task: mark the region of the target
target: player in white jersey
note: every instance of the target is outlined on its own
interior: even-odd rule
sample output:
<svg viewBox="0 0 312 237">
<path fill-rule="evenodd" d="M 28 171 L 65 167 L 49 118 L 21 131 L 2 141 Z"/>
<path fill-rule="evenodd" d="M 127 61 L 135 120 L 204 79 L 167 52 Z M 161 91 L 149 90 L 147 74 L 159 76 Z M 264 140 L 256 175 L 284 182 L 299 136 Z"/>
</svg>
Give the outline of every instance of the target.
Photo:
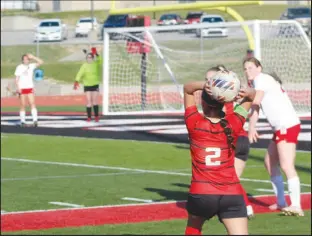
<svg viewBox="0 0 312 237">
<path fill-rule="evenodd" d="M 43 62 L 41 59 L 36 57 L 31 54 L 26 54 L 22 56 L 22 64 L 21 64 L 17 66 L 15 71 L 16 81 L 16 85 L 17 91 L 20 96 L 20 114 L 21 126 L 25 126 L 26 114 L 25 110 L 26 104 L 26 99 L 27 97 L 31 108 L 31 112 L 33 120 L 34 126 L 37 126 L 37 111 L 35 103 L 34 92 L 33 74 L 35 69 L 40 66 Z M 34 63 L 29 63 L 32 58 L 36 62 Z"/>
<path fill-rule="evenodd" d="M 252 106 L 249 125 L 249 132 L 248 136 L 251 143 L 256 142 L 259 136 L 256 130 L 256 124 L 258 119 L 260 106 L 274 132 L 273 138 L 269 145 L 267 153 L 265 157 L 265 165 L 271 177 L 272 186 L 277 197 L 277 204 L 270 206 L 270 209 L 280 209 L 286 215 L 293 215 L 304 216 L 301 206 L 300 199 L 300 181 L 295 168 L 296 146 L 298 140 L 298 136 L 300 132 L 300 121 L 288 96 L 282 86 L 279 78 L 275 78 L 268 74 L 262 73 L 262 66 L 259 60 L 253 57 L 244 61 L 244 71 L 251 86 L 255 88 L 257 92 Z M 287 178 L 288 188 L 290 195 L 291 204 L 288 208 L 285 200 L 283 179 L 280 171 L 279 164 Z"/>
</svg>

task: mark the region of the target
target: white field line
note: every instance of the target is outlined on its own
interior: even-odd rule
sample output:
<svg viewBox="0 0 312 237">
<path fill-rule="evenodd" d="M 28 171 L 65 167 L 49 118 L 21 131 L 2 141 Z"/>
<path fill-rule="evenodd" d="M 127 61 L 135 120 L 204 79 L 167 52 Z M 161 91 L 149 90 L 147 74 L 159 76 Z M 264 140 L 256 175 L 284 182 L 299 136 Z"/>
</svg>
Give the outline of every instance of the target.
<svg viewBox="0 0 312 237">
<path fill-rule="evenodd" d="M 1 209 L 1 214 L 8 213 L 6 211 L 2 210 Z"/>
<path fill-rule="evenodd" d="M 132 204 L 134 203 L 126 204 L 109 205 L 95 206 L 88 207 L 74 208 L 69 208 L 49 209 L 32 210 L 26 211 L 20 211 L 6 212 L 1 214 L 1 216 L 4 215 L 25 214 L 24 213 L 46 212 L 53 212 L 71 210 L 84 210 L 102 208 L 106 208 L 123 207 L 136 206 L 155 205 L 159 205 L 175 203 L 182 203 L 187 201 L 185 200 L 178 201 L 174 200 L 174 201 L 157 202 L 147 203 L 140 203 Z M 254 198 L 261 197 L 273 197 L 276 195 L 255 195 Z M 305 195 L 307 194 L 311 195 L 311 192 L 302 192 L 301 195 Z"/>
<path fill-rule="evenodd" d="M 3 160 L 21 162 L 31 163 L 46 164 L 56 165 L 65 166 L 84 167 L 89 168 L 105 169 L 114 170 L 120 170 L 136 172 L 148 173 L 161 174 L 171 175 L 184 176 L 191 176 L 191 174 L 189 173 L 184 173 L 167 171 L 147 170 L 141 169 L 137 169 L 121 167 L 104 166 L 98 165 L 76 164 L 78 163 L 66 163 L 60 162 L 44 161 L 34 160 L 15 158 L 11 158 L 1 157 L 1 160 Z M 271 183 L 271 181 L 267 180 L 252 179 L 244 178 L 239 179 L 243 181 L 262 183 Z M 303 184 L 302 182 L 301 186 L 307 187 L 311 187 L 311 184 Z"/>
<path fill-rule="evenodd" d="M 140 174 L 143 172 L 115 172 L 113 173 L 95 174 L 77 175 L 59 176 L 37 176 L 33 177 L 17 178 L 3 178 L 2 177 L 1 182 L 6 181 L 21 181 L 34 180 L 51 179 L 55 179 L 72 178 L 89 177 L 93 177 L 110 176 L 130 174 Z"/>
<path fill-rule="evenodd" d="M 147 173 L 162 174 L 173 175 L 186 176 L 190 176 L 190 174 L 184 173 L 173 172 L 163 171 L 151 170 L 139 169 L 120 167 L 105 166 L 99 165 L 93 165 L 83 164 L 59 162 L 45 161 L 33 160 L 25 159 L 13 158 L 9 158 L 1 157 L 1 160 L 13 161 L 30 163 L 47 164 L 65 166 L 79 167 L 92 168 L 102 169 L 115 170 L 119 170 L 137 172 Z"/>
<path fill-rule="evenodd" d="M 240 178 L 241 181 L 255 182 L 260 183 L 271 183 L 271 181 L 269 180 L 264 180 L 254 179 L 244 178 Z M 311 184 L 307 184 L 301 183 L 301 186 L 306 187 L 311 187 Z M 285 181 L 284 184 L 287 184 Z"/>
<path fill-rule="evenodd" d="M 78 208 L 85 207 L 82 205 L 74 204 L 63 202 L 49 202 L 49 204 L 57 205 L 61 206 L 65 206 L 69 207 Z"/>
<path fill-rule="evenodd" d="M 274 190 L 272 189 L 264 189 L 258 188 L 260 189 L 254 189 L 257 191 L 263 192 L 267 192 L 274 193 Z M 288 194 L 287 190 L 286 192 L 285 190 L 285 194 Z"/>
<path fill-rule="evenodd" d="M 133 201 L 134 201 L 146 203 L 152 203 L 156 201 L 151 200 L 141 199 L 137 198 L 125 197 L 120 199 L 124 200 Z"/>
</svg>

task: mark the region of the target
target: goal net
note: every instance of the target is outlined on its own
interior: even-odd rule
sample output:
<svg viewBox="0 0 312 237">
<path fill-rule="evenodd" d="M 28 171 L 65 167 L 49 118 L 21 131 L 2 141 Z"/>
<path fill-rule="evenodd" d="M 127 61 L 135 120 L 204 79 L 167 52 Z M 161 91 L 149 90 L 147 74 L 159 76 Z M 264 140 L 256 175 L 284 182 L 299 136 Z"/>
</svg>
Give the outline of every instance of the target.
<svg viewBox="0 0 312 237">
<path fill-rule="evenodd" d="M 274 72 L 279 75 L 298 113 L 311 113 L 311 46 L 310 41 L 299 24 L 293 21 L 250 21 L 246 22 L 209 23 L 209 27 L 205 24 L 153 27 L 143 27 L 112 29 L 105 29 L 103 53 L 104 58 L 103 85 L 103 114 L 160 113 L 181 113 L 183 109 L 183 84 L 189 81 L 198 80 L 204 80 L 207 69 L 218 64 L 222 64 L 234 71 L 239 75 L 243 85 L 247 84 L 243 71 L 242 62 L 246 55 L 247 48 L 254 47 L 255 56 L 261 59 L 265 72 Z M 199 104 L 200 100 L 199 93 L 196 98 Z"/>
</svg>

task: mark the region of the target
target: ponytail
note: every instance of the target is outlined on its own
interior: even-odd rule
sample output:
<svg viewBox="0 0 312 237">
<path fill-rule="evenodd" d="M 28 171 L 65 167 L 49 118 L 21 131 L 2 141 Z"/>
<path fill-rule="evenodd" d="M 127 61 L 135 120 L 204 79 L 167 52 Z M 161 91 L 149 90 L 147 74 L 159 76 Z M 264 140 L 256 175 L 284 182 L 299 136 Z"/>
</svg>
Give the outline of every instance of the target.
<svg viewBox="0 0 312 237">
<path fill-rule="evenodd" d="M 279 76 L 278 76 L 276 72 L 273 71 L 273 72 L 268 73 L 268 75 L 269 75 L 275 79 L 280 85 L 282 85 L 282 81 Z"/>
</svg>

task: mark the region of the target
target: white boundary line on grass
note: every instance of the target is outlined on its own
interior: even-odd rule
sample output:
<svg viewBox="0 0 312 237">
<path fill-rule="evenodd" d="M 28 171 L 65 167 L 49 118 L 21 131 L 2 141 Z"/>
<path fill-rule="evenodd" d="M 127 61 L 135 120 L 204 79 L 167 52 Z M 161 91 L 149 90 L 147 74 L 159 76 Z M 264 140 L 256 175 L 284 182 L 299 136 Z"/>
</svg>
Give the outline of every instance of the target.
<svg viewBox="0 0 312 237">
<path fill-rule="evenodd" d="M 47 164 L 65 166 L 81 167 L 92 168 L 102 169 L 115 170 L 119 170 L 137 172 L 145 173 L 162 174 L 168 175 L 187 176 L 191 176 L 191 174 L 189 173 L 184 173 L 168 171 L 151 170 L 139 169 L 120 167 L 107 166 L 97 165 L 80 164 L 74 163 L 58 162 L 48 161 L 43 161 L 26 159 L 14 158 L 1 157 L 1 160 L 14 161 L 19 162 L 32 163 L 43 164 Z M 244 181 L 262 183 L 271 183 L 271 181 L 269 180 L 249 179 L 250 178 L 241 178 L 240 180 Z M 311 187 L 311 184 L 307 184 L 301 183 L 301 186 L 307 187 Z"/>
<path fill-rule="evenodd" d="M 49 202 L 49 204 L 63 206 L 72 207 L 77 208 L 81 208 L 85 206 L 81 205 L 75 204 L 70 203 L 60 202 Z"/>
<path fill-rule="evenodd" d="M 97 165 L 80 164 L 74 163 L 59 162 L 47 161 L 31 160 L 27 159 L 11 158 L 1 157 L 1 160 L 13 161 L 29 163 L 48 164 L 54 165 L 67 166 L 78 167 L 93 168 L 102 169 L 115 170 L 119 170 L 137 172 L 147 173 L 162 174 L 173 175 L 186 176 L 190 176 L 190 174 L 185 173 L 173 172 L 163 171 L 151 170 L 139 169 L 120 167 L 107 166 Z"/>
<path fill-rule="evenodd" d="M 272 189 L 265 189 L 259 188 L 254 190 L 257 190 L 255 191 L 265 192 L 274 193 L 274 190 Z M 289 194 L 289 192 L 285 191 L 285 194 Z"/>
<path fill-rule="evenodd" d="M 89 177 L 93 177 L 110 176 L 132 174 L 141 174 L 141 172 L 115 172 L 113 173 L 109 173 L 99 174 L 101 173 L 93 174 L 72 175 L 64 176 L 37 176 L 31 177 L 13 178 L 3 178 L 2 177 L 1 182 L 6 181 L 21 181 L 34 180 L 49 179 L 53 179 L 72 178 Z"/>
<path fill-rule="evenodd" d="M 244 178 L 240 178 L 241 181 L 255 182 L 259 183 L 257 182 L 266 183 L 271 183 L 271 181 L 269 180 L 264 180 L 254 179 Z M 306 187 L 311 187 L 311 184 L 307 184 L 301 183 L 301 186 Z M 287 184 L 285 181 L 284 184 Z"/>
<path fill-rule="evenodd" d="M 133 198 L 129 197 L 125 197 L 120 199 L 123 200 L 134 201 L 138 202 L 151 203 L 155 202 L 155 201 L 148 199 L 150 200 L 145 199 Z"/>
<path fill-rule="evenodd" d="M 186 200 L 178 201 L 174 200 L 176 201 L 155 202 L 149 203 L 140 203 L 132 204 L 134 203 L 126 204 L 108 205 L 96 206 L 77 208 L 69 208 L 49 209 L 34 210 L 24 211 L 19 211 L 2 213 L 1 216 L 4 215 L 24 214 L 25 213 L 45 212 L 67 211 L 73 210 L 84 210 L 88 209 L 107 208 L 122 207 L 137 206 L 156 205 L 170 204 L 173 203 L 182 203 L 186 202 Z M 260 197 L 272 197 L 275 195 L 254 195 L 256 196 L 251 196 L 255 198 Z M 302 192 L 301 195 L 310 194 L 311 196 L 311 192 Z"/>
</svg>

